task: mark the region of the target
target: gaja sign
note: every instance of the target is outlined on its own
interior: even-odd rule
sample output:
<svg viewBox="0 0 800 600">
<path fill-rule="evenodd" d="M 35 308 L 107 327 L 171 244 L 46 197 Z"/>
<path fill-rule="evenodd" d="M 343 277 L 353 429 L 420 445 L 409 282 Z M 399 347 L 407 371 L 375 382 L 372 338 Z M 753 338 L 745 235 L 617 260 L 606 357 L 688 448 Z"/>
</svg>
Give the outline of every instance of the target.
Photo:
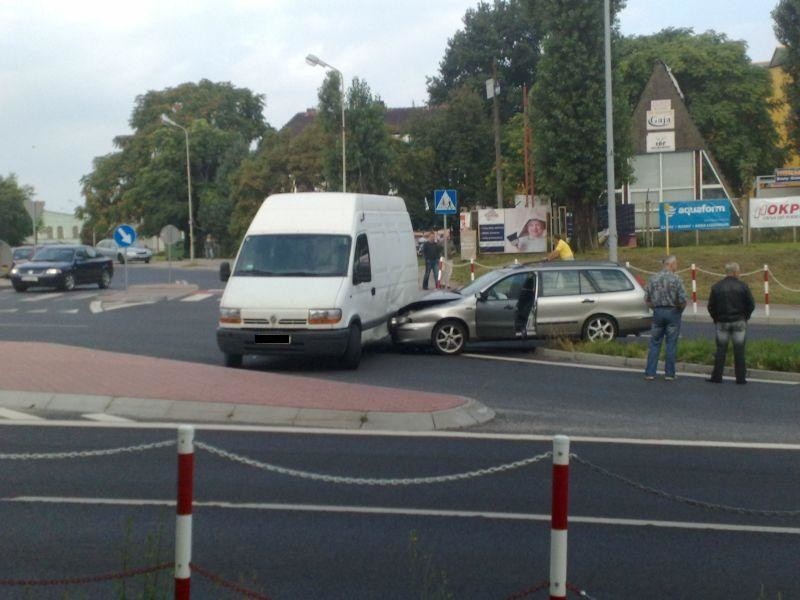
<svg viewBox="0 0 800 600">
<path fill-rule="evenodd" d="M 648 131 L 657 130 L 671 130 L 675 128 L 675 110 L 661 110 L 663 111 L 648 110 L 646 113 L 646 123 Z"/>
<path fill-rule="evenodd" d="M 800 195 L 780 198 L 751 198 L 750 203 L 750 228 L 783 227 L 800 227 Z"/>
</svg>

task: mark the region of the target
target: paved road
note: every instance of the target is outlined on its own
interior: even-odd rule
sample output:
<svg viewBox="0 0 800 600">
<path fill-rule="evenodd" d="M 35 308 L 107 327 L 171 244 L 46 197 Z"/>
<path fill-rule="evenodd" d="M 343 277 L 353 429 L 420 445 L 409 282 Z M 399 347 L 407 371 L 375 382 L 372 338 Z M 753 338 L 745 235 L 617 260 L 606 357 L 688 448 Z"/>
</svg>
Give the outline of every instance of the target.
<svg viewBox="0 0 800 600">
<path fill-rule="evenodd" d="M 194 561 L 203 567 L 276 598 L 388 598 L 433 597 L 446 589 L 456 598 L 504 598 L 547 578 L 549 547 L 549 463 L 545 462 L 501 474 L 446 484 L 397 487 L 339 486 L 269 474 L 197 451 Z M 597 598 L 757 598 L 762 583 L 770 597 L 800 597 L 797 557 L 800 550 L 799 519 L 754 517 L 704 510 L 638 492 L 573 463 L 570 496 L 570 580 Z M 69 577 L 119 571 L 125 554 L 133 567 L 171 561 L 174 479 L 174 448 L 110 457 L 63 461 L 0 461 L 0 515 L 5 526 L 0 542 L 0 578 Z M 518 460 L 550 450 L 549 443 L 463 436 L 457 438 L 200 431 L 198 440 L 262 461 L 325 474 L 383 477 L 408 477 L 465 472 Z M 642 483 L 677 494 L 739 507 L 797 510 L 800 479 L 786 475 L 797 472 L 800 446 L 782 450 L 574 442 L 571 450 L 582 458 Z M 170 431 L 17 427 L 3 427 L 0 453 L 103 448 L 170 439 Z M 197 598 L 221 597 L 195 577 Z M 109 587 L 95 586 L 88 597 L 109 597 Z M 35 593 L 35 598 L 62 598 L 62 589 L 50 595 Z M 6 593 L 0 590 L 2 598 L 26 598 Z M 160 547 L 154 540 L 162 529 Z"/>
<path fill-rule="evenodd" d="M 795 441 L 800 408 L 797 402 L 797 387 L 757 382 L 745 387 L 727 386 L 714 390 L 699 377 L 684 377 L 669 385 L 663 381 L 645 382 L 636 371 L 575 368 L 536 360 L 535 343 L 475 346 L 476 356 L 440 357 L 428 352 L 399 352 L 385 345 L 366 352 L 360 369 L 354 372 L 341 371 L 328 361 L 299 362 L 264 358 L 252 358 L 247 364 L 249 369 L 302 375 L 321 380 L 362 383 L 414 390 L 457 394 L 472 397 L 495 410 L 500 416 L 485 429 L 522 432 L 628 436 L 764 441 Z M 0 340 L 44 341 L 209 364 L 220 364 L 213 331 L 220 292 L 214 272 L 197 270 L 176 271 L 176 276 L 195 286 L 185 296 L 95 313 L 88 310 L 100 291 L 88 289 L 70 294 L 35 293 L 19 295 L 9 290 L 0 291 L 0 310 L 17 310 L 0 314 Z M 130 281 L 149 283 L 168 275 L 164 269 L 130 265 Z M 61 309 L 79 312 L 62 314 Z"/>
</svg>

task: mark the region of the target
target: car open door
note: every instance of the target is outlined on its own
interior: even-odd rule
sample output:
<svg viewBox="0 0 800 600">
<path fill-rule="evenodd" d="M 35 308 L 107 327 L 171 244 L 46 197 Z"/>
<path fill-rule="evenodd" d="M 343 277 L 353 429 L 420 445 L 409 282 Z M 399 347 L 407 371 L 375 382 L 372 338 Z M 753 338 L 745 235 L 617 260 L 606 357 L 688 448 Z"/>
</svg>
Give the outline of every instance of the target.
<svg viewBox="0 0 800 600">
<path fill-rule="evenodd" d="M 515 339 L 516 335 L 518 319 L 518 303 L 523 286 L 530 273 L 515 273 L 496 282 L 489 288 L 481 292 L 476 304 L 476 327 L 477 337 L 481 339 Z"/>
</svg>

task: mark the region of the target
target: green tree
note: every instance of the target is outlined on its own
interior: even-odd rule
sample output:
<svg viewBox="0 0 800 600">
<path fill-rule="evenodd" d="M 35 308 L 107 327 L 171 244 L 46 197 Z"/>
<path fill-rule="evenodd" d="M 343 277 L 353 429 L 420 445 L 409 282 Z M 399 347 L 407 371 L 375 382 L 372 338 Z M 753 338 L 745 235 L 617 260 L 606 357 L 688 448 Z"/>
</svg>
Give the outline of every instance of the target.
<svg viewBox="0 0 800 600">
<path fill-rule="evenodd" d="M 32 233 L 32 220 L 25 208 L 25 201 L 33 201 L 34 191 L 32 187 L 19 185 L 15 174 L 10 174 L 6 177 L 0 176 L 0 239 L 12 246 L 21 244 L 26 237 Z"/>
<path fill-rule="evenodd" d="M 774 28 L 777 40 L 787 48 L 783 67 L 788 76 L 785 88 L 785 92 L 789 108 L 788 126 L 788 134 L 795 154 L 800 156 L 800 0 L 780 0 L 772 13 L 775 24 Z"/>
<path fill-rule="evenodd" d="M 379 97 L 373 95 L 366 81 L 354 78 L 348 91 L 345 108 L 347 191 L 386 194 L 389 188 L 390 137 L 385 124 L 385 106 Z M 323 169 L 329 190 L 341 190 L 341 150 L 341 81 L 338 73 L 330 72 L 319 90 L 318 119 L 324 135 L 323 158 Z"/>
<path fill-rule="evenodd" d="M 535 13 L 538 3 L 520 0 L 495 0 L 491 3 L 480 2 L 476 8 L 467 10 L 463 18 L 464 28 L 458 31 L 448 41 L 444 57 L 440 62 L 438 75 L 428 78 L 427 85 L 431 104 L 443 104 L 454 90 L 466 86 L 485 97 L 485 80 L 492 76 L 492 65 L 496 60 L 498 79 L 502 87 L 500 97 L 501 118 L 505 120 L 518 111 L 521 104 L 523 85 L 531 85 L 540 56 L 541 32 L 540 22 Z"/>
<path fill-rule="evenodd" d="M 603 3 L 596 0 L 576 0 L 566 3 L 556 0 L 547 0 L 540 5 L 545 33 L 543 52 L 533 93 L 534 143 L 537 189 L 549 195 L 556 203 L 566 205 L 574 217 L 574 241 L 578 249 L 589 248 L 595 245 L 597 227 L 596 214 L 598 203 L 605 203 L 606 175 Z M 627 160 L 630 155 L 629 122 L 631 113 L 618 85 L 614 85 L 614 136 L 617 184 L 628 176 Z M 614 0 L 611 4 L 615 39 L 618 35 L 615 15 L 624 3 Z"/>
<path fill-rule="evenodd" d="M 627 38 L 620 41 L 619 71 L 628 109 L 632 113 L 649 78 L 656 58 L 662 60 L 670 67 L 684 94 L 688 110 L 729 182 L 738 194 L 749 182 L 744 174 L 770 172 L 783 161 L 784 152 L 779 146 L 779 137 L 769 112 L 771 89 L 769 72 L 764 68 L 753 65 L 747 56 L 745 42 L 729 40 L 725 35 L 711 31 L 696 35 L 689 29 L 666 29 L 653 35 Z"/>
<path fill-rule="evenodd" d="M 433 191 L 444 187 L 458 190 L 460 206 L 469 207 L 494 205 L 494 181 L 490 179 L 494 158 L 491 128 L 485 112 L 482 98 L 467 86 L 452 91 L 445 104 L 422 111 L 413 119 L 409 129 L 409 141 L 397 143 L 391 183 L 406 200 L 416 227 L 428 227 L 435 219 L 433 212 Z M 427 197 L 431 212 L 425 213 L 424 202 Z"/>
<path fill-rule="evenodd" d="M 160 115 L 165 114 L 188 131 L 190 147 L 190 168 L 192 184 L 192 206 L 196 245 L 210 232 L 223 247 L 229 247 L 232 180 L 240 164 L 250 153 L 248 147 L 270 130 L 263 118 L 263 97 L 243 88 L 236 88 L 229 83 L 218 83 L 202 80 L 198 83 L 186 83 L 159 91 L 150 91 L 137 98 L 130 122 L 133 134 L 114 138 L 117 151 L 95 160 L 93 171 L 82 179 L 88 221 L 85 227 L 104 236 L 120 222 L 134 222 L 142 235 L 155 235 L 165 224 L 173 224 L 188 234 L 189 199 L 187 193 L 186 137 L 179 128 L 161 123 Z"/>
</svg>

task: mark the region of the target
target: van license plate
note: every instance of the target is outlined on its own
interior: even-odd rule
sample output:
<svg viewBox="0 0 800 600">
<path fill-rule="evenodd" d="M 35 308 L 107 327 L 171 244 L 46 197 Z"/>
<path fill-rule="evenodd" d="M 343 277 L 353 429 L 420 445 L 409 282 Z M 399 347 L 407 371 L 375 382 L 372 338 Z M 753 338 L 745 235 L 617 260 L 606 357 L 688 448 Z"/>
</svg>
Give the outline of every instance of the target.
<svg viewBox="0 0 800 600">
<path fill-rule="evenodd" d="M 255 334 L 255 343 L 260 344 L 291 344 L 291 336 L 287 334 Z"/>
</svg>

